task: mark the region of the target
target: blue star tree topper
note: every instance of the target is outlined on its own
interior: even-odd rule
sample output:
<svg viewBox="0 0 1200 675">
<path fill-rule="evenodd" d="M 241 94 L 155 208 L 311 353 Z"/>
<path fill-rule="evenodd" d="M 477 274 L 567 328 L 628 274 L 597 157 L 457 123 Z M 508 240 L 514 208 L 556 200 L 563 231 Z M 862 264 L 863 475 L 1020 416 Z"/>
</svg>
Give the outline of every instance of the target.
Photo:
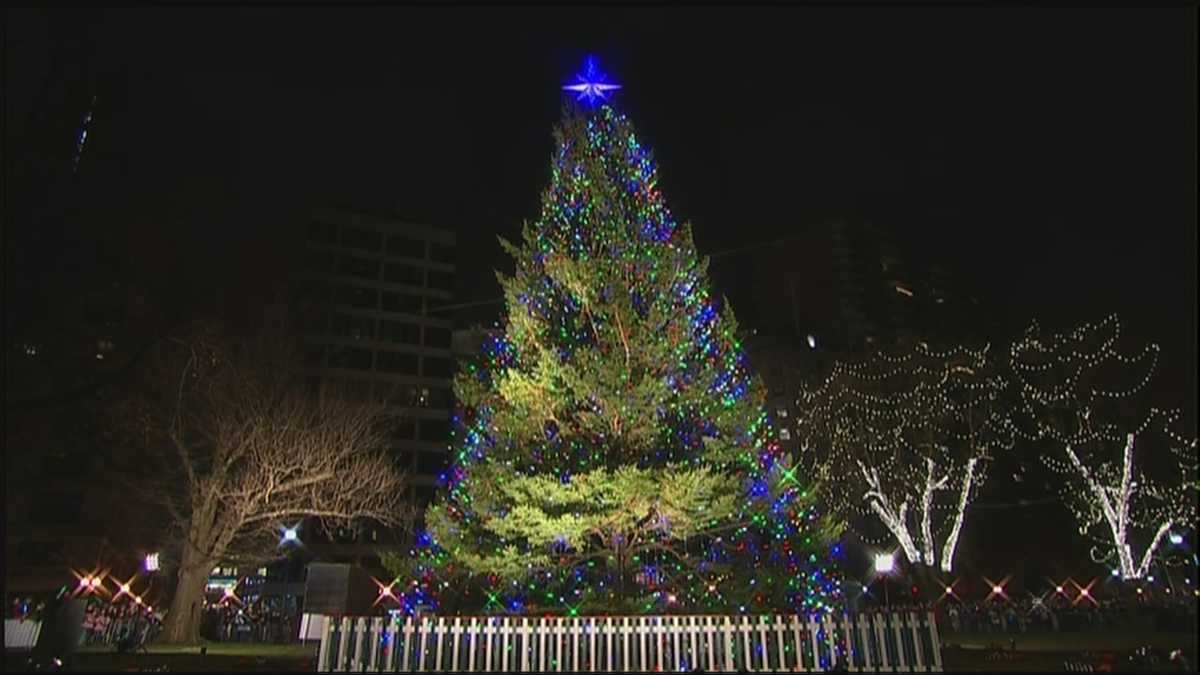
<svg viewBox="0 0 1200 675">
<path fill-rule="evenodd" d="M 565 91 L 577 92 L 577 100 L 593 105 L 608 99 L 609 92 L 620 89 L 622 85 L 608 83 L 606 75 L 596 66 L 594 58 L 590 56 L 586 59 L 583 71 L 576 76 L 576 83 L 562 86 Z"/>
</svg>

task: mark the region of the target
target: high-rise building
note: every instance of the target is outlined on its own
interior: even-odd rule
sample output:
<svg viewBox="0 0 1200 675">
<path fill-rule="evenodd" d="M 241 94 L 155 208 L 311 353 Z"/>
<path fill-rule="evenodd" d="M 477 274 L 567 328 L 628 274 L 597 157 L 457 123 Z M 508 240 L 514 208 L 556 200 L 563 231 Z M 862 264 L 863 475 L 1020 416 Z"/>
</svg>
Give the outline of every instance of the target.
<svg viewBox="0 0 1200 675">
<path fill-rule="evenodd" d="M 157 310 L 139 288 L 114 282 L 55 305 L 50 321 L 23 325 L 14 333 L 7 358 L 5 443 L 8 459 L 6 466 L 6 585 L 12 592 L 40 592 L 75 583 L 70 570 L 106 567 L 120 573 L 136 567 L 140 552 L 135 547 L 149 540 L 149 530 L 157 521 L 144 515 L 118 486 L 122 476 L 106 444 L 97 438 L 92 416 L 106 393 L 102 383 L 113 381 L 129 368 L 160 321 Z"/>
<path fill-rule="evenodd" d="M 447 467 L 453 367 L 451 348 L 451 320 L 439 309 L 452 301 L 455 269 L 455 235 L 449 230 L 407 222 L 394 216 L 343 209 L 325 209 L 314 214 L 307 228 L 303 293 L 312 309 L 305 314 L 306 370 L 313 379 L 336 383 L 355 395 L 387 400 L 397 414 L 390 447 L 398 466 L 410 475 L 410 502 L 421 508 L 433 498 L 440 473 Z M 398 543 L 391 534 L 374 528 L 344 533 L 342 544 L 356 543 L 371 549 Z"/>
<path fill-rule="evenodd" d="M 897 338 L 913 329 L 915 313 L 914 286 L 900 247 L 888 229 L 857 219 L 833 219 L 798 228 L 795 234 L 752 253 L 757 259 L 753 266 L 731 256 L 714 261 L 714 273 L 721 273 L 724 266 L 736 267 L 739 274 L 751 273 L 749 306 L 743 309 L 735 302 L 735 307 L 744 315 L 749 314 L 760 334 L 793 338 L 802 352 L 812 349 L 807 343 L 811 338 L 822 352 L 849 356 Z"/>
</svg>

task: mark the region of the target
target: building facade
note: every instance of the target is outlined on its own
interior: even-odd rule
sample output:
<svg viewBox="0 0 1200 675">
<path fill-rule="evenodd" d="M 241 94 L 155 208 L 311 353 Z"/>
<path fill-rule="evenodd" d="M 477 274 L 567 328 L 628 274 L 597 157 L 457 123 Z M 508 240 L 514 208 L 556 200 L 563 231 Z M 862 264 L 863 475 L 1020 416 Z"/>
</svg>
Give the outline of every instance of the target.
<svg viewBox="0 0 1200 675">
<path fill-rule="evenodd" d="M 399 467 L 410 475 L 409 503 L 421 509 L 431 501 L 448 459 L 453 361 L 451 350 L 451 322 L 442 307 L 452 303 L 455 271 L 455 234 L 449 230 L 410 223 L 393 216 L 342 209 L 327 209 L 314 213 L 306 229 L 304 275 L 301 292 L 305 301 L 305 369 L 311 380 L 336 384 L 354 395 L 386 400 L 395 414 L 390 449 Z M 404 544 L 402 535 L 362 527 L 341 537 L 340 543 L 372 550 Z"/>
</svg>

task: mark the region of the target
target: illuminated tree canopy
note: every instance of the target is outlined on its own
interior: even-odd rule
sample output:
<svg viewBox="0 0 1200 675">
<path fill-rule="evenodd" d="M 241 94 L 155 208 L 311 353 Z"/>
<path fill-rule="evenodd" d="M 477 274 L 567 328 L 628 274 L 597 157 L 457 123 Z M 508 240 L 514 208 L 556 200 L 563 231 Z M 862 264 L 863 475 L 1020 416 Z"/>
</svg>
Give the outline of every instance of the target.
<svg viewBox="0 0 1200 675">
<path fill-rule="evenodd" d="M 1011 445 L 1013 435 L 1004 399 L 1005 385 L 986 347 L 978 350 L 961 347 L 938 353 L 923 343 L 878 352 L 859 363 L 836 363 L 820 386 L 802 388 L 798 424 L 803 451 L 817 470 L 824 504 L 849 524 L 864 516 L 878 519 L 900 546 L 909 562 L 951 571 L 967 508 L 986 480 L 987 469 L 996 452 Z"/>
<path fill-rule="evenodd" d="M 1084 324 L 1065 334 L 1044 334 L 1035 321 L 1012 347 L 1010 361 L 1021 390 L 1023 435 L 1030 440 L 1049 440 L 1056 449 L 1042 458 L 1049 467 L 1064 478 L 1062 498 L 1078 522 L 1081 533 L 1095 541 L 1091 554 L 1097 562 L 1113 563 L 1124 579 L 1145 578 L 1172 529 L 1195 529 L 1197 514 L 1197 440 L 1178 433 L 1173 427 L 1181 413 L 1140 405 L 1138 395 L 1146 390 L 1158 361 L 1159 346 L 1150 343 L 1133 357 L 1124 356 L 1115 349 L 1120 336 L 1120 323 L 1114 315 L 1097 324 Z"/>
</svg>

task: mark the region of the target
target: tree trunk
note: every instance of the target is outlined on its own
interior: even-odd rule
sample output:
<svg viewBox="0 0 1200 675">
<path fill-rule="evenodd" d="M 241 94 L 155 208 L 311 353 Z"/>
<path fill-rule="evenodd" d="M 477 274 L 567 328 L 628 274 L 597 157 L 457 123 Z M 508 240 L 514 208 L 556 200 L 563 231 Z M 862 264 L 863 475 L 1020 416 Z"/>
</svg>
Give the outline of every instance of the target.
<svg viewBox="0 0 1200 675">
<path fill-rule="evenodd" d="M 945 586 L 938 573 L 938 567 L 921 563 L 911 567 L 913 579 L 918 587 L 920 594 L 916 597 L 908 596 L 913 600 L 931 604 L 935 603 L 944 594 Z"/>
<path fill-rule="evenodd" d="M 192 645 L 199 644 L 200 638 L 199 630 L 204 601 L 204 592 L 209 574 L 212 568 L 212 562 L 201 558 L 194 553 L 185 553 L 179 572 L 175 591 L 165 623 L 162 640 L 167 643 Z"/>
</svg>

